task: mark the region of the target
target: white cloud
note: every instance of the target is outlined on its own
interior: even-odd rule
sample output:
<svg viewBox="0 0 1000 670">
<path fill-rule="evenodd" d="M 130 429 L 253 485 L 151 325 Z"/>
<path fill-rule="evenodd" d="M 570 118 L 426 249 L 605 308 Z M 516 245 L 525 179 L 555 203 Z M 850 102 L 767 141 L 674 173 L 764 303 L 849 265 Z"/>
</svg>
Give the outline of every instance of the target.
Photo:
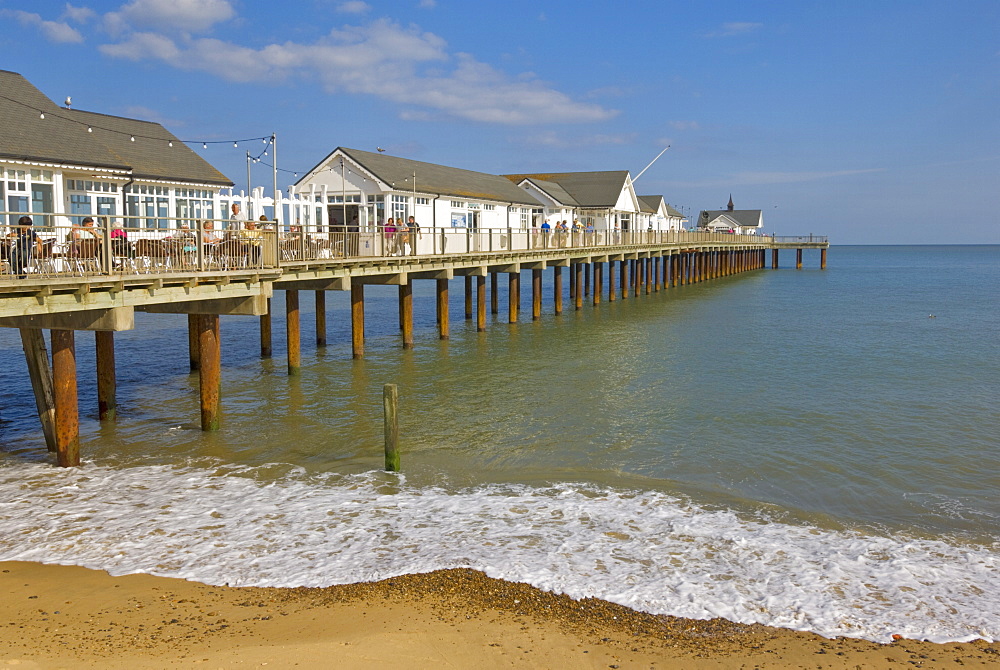
<svg viewBox="0 0 1000 670">
<path fill-rule="evenodd" d="M 92 9 L 85 7 L 75 7 L 67 2 L 63 16 L 67 19 L 79 23 L 85 23 L 96 15 Z"/>
<path fill-rule="evenodd" d="M 436 8 L 437 4 L 436 0 L 419 0 L 418 7 L 422 9 L 432 9 Z"/>
<path fill-rule="evenodd" d="M 144 106 L 135 105 L 126 107 L 124 111 L 127 116 L 134 118 L 155 122 L 168 127 L 180 127 L 185 125 L 184 121 L 166 117 L 154 110 Z"/>
<path fill-rule="evenodd" d="M 331 32 L 327 37 L 313 44 L 285 43 L 252 49 L 218 39 L 182 37 L 175 39 L 155 33 L 133 33 L 121 42 L 100 47 L 109 56 L 138 60 L 149 59 L 161 60 L 179 69 L 208 71 L 233 81 L 270 82 L 295 75 L 318 79 L 328 91 L 370 95 L 400 104 L 408 118 L 418 118 L 424 110 L 474 121 L 509 124 L 602 121 L 617 114 L 596 104 L 577 102 L 533 76 L 512 77 L 466 54 L 449 55 L 444 39 L 414 27 L 405 28 L 384 18 L 362 26 L 351 26 Z"/>
<path fill-rule="evenodd" d="M 14 17 L 23 25 L 37 27 L 49 42 L 62 43 L 81 43 L 85 40 L 78 31 L 64 22 L 58 22 L 45 20 L 38 14 L 14 10 L 2 12 Z"/>
<path fill-rule="evenodd" d="M 831 171 L 775 172 L 740 172 L 717 178 L 694 182 L 670 182 L 671 187 L 710 187 L 723 186 L 727 187 L 798 183 L 817 181 L 842 177 L 865 174 L 885 172 L 884 168 Z"/>
<path fill-rule="evenodd" d="M 371 6 L 361 0 L 351 0 L 342 3 L 337 7 L 337 11 L 341 13 L 356 14 L 364 14 L 371 10 Z"/>
<path fill-rule="evenodd" d="M 116 13 L 131 26 L 144 27 L 156 30 L 179 31 L 194 33 L 205 32 L 218 23 L 235 17 L 235 11 L 228 0 L 131 0 Z"/>
<path fill-rule="evenodd" d="M 527 136 L 520 142 L 528 146 L 555 149 L 577 149 L 583 147 L 590 147 L 620 145 L 625 145 L 634 142 L 636 138 L 636 134 L 596 134 L 572 136 L 565 135 L 552 131 Z"/>
<path fill-rule="evenodd" d="M 723 24 L 720 30 L 706 33 L 705 37 L 711 38 L 736 36 L 749 34 L 757 31 L 763 28 L 763 24 L 755 22 L 728 22 Z"/>
<path fill-rule="evenodd" d="M 679 131 L 698 130 L 701 128 L 700 124 L 695 121 L 671 121 L 667 123 L 672 128 Z"/>
</svg>

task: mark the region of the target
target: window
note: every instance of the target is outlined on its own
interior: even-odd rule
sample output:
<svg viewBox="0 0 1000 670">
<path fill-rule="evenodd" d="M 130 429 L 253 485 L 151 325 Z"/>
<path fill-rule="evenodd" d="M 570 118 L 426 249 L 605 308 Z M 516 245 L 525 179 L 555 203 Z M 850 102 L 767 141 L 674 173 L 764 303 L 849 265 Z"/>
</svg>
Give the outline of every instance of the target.
<svg viewBox="0 0 1000 670">
<path fill-rule="evenodd" d="M 405 218 L 408 216 L 409 206 L 409 196 L 392 195 L 392 218 Z"/>
<path fill-rule="evenodd" d="M 417 197 L 416 200 L 416 204 L 419 205 L 428 205 L 429 203 L 429 199 L 424 197 Z"/>
<path fill-rule="evenodd" d="M 70 217 L 74 225 L 82 225 L 82 220 L 84 216 L 93 214 L 90 196 L 79 194 L 70 194 L 70 214 L 75 216 Z"/>
<path fill-rule="evenodd" d="M 483 207 L 485 211 L 494 211 L 496 206 L 491 204 L 487 204 L 483 206 Z"/>
<path fill-rule="evenodd" d="M 451 201 L 451 207 L 454 208 L 459 209 L 463 209 L 467 206 L 464 202 L 460 201 Z"/>
</svg>

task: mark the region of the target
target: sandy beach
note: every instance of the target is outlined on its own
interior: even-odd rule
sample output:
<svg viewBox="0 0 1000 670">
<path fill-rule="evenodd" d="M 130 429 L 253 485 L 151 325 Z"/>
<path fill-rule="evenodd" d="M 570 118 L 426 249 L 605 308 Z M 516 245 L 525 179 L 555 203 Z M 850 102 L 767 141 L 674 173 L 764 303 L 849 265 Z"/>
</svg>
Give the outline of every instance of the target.
<svg viewBox="0 0 1000 670">
<path fill-rule="evenodd" d="M 811 634 L 721 620 L 699 621 L 645 614 L 599 600 L 576 601 L 522 584 L 503 582 L 470 570 L 452 570 L 400 577 L 379 582 L 314 589 L 229 588 L 145 575 L 114 576 L 79 567 L 0 562 L 0 668 L 317 668 L 773 668 L 1000 667 L 1000 643 L 935 644 L 903 639 L 886 645 L 851 639 L 830 640 Z"/>
</svg>

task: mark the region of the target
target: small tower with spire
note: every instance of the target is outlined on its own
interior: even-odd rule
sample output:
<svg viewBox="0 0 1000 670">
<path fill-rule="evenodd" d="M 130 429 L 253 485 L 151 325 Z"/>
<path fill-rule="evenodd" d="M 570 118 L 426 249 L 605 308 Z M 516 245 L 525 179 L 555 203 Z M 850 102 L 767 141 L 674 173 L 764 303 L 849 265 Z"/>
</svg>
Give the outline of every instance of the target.
<svg viewBox="0 0 1000 670">
<path fill-rule="evenodd" d="M 731 211 L 730 212 L 734 211 L 734 205 L 731 194 L 730 195 L 729 201 L 727 207 L 727 211 Z"/>
</svg>

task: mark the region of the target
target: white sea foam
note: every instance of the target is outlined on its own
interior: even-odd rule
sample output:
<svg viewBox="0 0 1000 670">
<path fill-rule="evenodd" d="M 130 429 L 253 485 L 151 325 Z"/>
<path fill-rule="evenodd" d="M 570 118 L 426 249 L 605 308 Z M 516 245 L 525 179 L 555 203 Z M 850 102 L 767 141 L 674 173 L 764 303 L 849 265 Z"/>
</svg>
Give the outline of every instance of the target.
<svg viewBox="0 0 1000 670">
<path fill-rule="evenodd" d="M 1000 547 L 960 546 L 941 541 L 894 538 L 748 519 L 731 512 L 706 510 L 659 492 L 623 491 L 569 483 L 547 486 L 491 485 L 460 491 L 415 487 L 386 474 L 308 476 L 293 468 L 284 476 L 255 477 L 254 470 L 163 467 L 57 469 L 24 463 L 0 468 L 0 559 L 81 565 L 120 574 L 142 572 L 215 584 L 277 586 L 317 586 L 371 580 L 444 568 L 471 567 L 495 577 L 528 583 L 578 598 L 592 595 L 648 612 L 699 618 L 724 617 L 731 620 L 885 641 L 893 634 L 938 641 L 1000 640 Z"/>
</svg>

